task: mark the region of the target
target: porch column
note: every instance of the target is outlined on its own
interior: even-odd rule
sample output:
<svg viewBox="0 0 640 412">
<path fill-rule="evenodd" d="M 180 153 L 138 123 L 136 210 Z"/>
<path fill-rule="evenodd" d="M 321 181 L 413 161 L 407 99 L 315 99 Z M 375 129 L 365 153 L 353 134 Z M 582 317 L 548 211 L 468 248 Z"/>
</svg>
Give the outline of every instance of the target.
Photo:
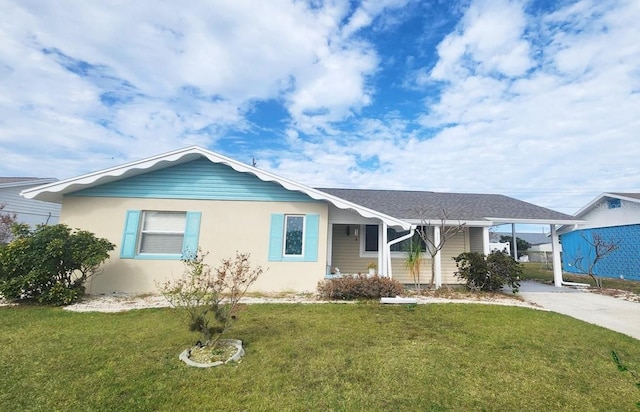
<svg viewBox="0 0 640 412">
<path fill-rule="evenodd" d="M 551 224 L 550 227 L 551 231 L 552 249 L 552 262 L 554 277 L 554 287 L 562 287 L 562 269 L 560 253 L 560 245 L 559 238 L 557 234 L 555 224 Z"/>
<path fill-rule="evenodd" d="M 490 240 L 489 227 L 484 227 L 482 228 L 483 232 L 482 234 L 483 242 L 483 253 L 485 256 L 489 255 L 490 251 L 490 244 L 489 246 Z"/>
<path fill-rule="evenodd" d="M 387 248 L 386 246 L 388 241 L 387 236 L 387 224 L 382 221 L 382 225 L 378 225 L 381 229 L 379 245 L 378 260 L 379 276 L 384 277 L 390 276 L 391 272 L 388 268 L 386 264 L 391 265 L 390 260 L 387 254 Z"/>
<path fill-rule="evenodd" d="M 439 250 L 434 257 L 434 270 L 435 286 L 438 290 L 442 285 L 441 257 L 441 250 Z M 433 244 L 437 245 L 440 244 L 440 226 L 433 226 Z"/>
</svg>

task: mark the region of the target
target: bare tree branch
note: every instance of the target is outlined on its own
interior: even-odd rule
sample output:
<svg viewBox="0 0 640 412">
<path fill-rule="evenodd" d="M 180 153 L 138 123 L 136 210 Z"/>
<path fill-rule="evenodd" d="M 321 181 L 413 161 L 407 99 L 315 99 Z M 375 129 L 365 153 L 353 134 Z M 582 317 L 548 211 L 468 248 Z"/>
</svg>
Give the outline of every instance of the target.
<svg viewBox="0 0 640 412">
<path fill-rule="evenodd" d="M 574 258 L 574 266 L 580 271 L 590 276 L 594 281 L 597 287 L 601 289 L 602 287 L 602 282 L 598 275 L 595 272 L 595 268 L 598 262 L 613 252 L 618 249 L 621 241 L 619 239 L 613 240 L 607 240 L 603 238 L 601 234 L 593 232 L 587 232 L 591 235 L 589 239 L 588 233 L 583 231 L 579 234 L 586 243 L 589 250 L 584 253 L 579 245 Z"/>
<path fill-rule="evenodd" d="M 443 248 L 448 241 L 459 233 L 465 230 L 466 224 L 458 219 L 457 224 L 450 225 L 447 211 L 443 209 L 441 217 L 436 225 L 432 219 L 426 219 L 426 209 L 417 208 L 416 211 L 420 217 L 421 225 L 416 231 L 427 246 L 427 252 L 431 258 L 431 278 L 429 288 L 433 288 L 435 277 L 435 257 Z M 429 236 L 429 228 L 433 229 L 434 227 L 438 227 L 440 232 L 439 240 L 437 242 L 434 237 Z"/>
</svg>

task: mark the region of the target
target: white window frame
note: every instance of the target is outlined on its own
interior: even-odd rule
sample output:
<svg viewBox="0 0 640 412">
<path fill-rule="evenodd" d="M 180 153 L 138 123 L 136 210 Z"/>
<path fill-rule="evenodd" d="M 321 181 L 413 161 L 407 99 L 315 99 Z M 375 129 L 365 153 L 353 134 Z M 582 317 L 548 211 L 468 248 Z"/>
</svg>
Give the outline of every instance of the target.
<svg viewBox="0 0 640 412">
<path fill-rule="evenodd" d="M 143 210 L 141 215 L 140 224 L 138 232 L 138 243 L 136 249 L 137 255 L 178 255 L 182 254 L 182 247 L 177 252 L 159 252 L 147 251 L 143 252 L 142 249 L 143 238 L 145 234 L 158 235 L 181 235 L 183 243 L 186 230 L 187 211 L 149 210 Z M 181 231 L 173 230 L 146 230 L 144 226 L 146 219 L 147 213 L 170 214 L 183 214 L 184 223 Z"/>
<path fill-rule="evenodd" d="M 368 258 L 377 257 L 380 251 L 365 251 L 366 241 L 366 225 L 361 225 L 360 230 L 361 235 L 360 238 L 360 257 L 364 258 Z M 392 249 L 390 256 L 393 258 L 405 258 L 408 252 L 400 251 L 393 251 Z M 378 226 L 378 249 L 380 249 L 381 241 L 380 236 L 380 225 L 376 225 Z M 428 258 L 429 254 L 425 252 L 424 258 Z M 388 236 L 388 241 L 394 240 L 389 237 Z M 397 237 L 403 236 L 405 234 L 398 236 Z"/>
<path fill-rule="evenodd" d="M 284 217 L 283 240 L 283 246 L 282 252 L 284 257 L 294 257 L 299 258 L 304 257 L 305 245 L 306 218 L 304 214 L 285 214 Z M 287 237 L 288 233 L 287 229 L 287 225 L 289 218 L 302 218 L 301 245 L 300 254 L 287 254 Z"/>
</svg>

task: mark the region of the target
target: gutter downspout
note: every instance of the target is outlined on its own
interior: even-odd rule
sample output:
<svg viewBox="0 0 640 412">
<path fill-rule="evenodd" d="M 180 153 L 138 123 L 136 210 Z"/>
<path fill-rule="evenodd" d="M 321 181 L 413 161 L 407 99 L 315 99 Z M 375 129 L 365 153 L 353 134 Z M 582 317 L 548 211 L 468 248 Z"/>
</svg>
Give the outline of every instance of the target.
<svg viewBox="0 0 640 412">
<path fill-rule="evenodd" d="M 387 276 L 386 253 L 386 248 L 382 247 L 380 250 L 377 263 L 379 270 L 379 276 L 385 277 Z M 379 245 L 385 245 L 387 241 L 387 231 L 388 225 L 383 220 L 381 229 L 381 233 L 379 233 Z"/>
<path fill-rule="evenodd" d="M 410 232 L 406 235 L 392 240 L 385 245 L 385 255 L 384 257 L 386 261 L 387 273 L 389 278 L 393 278 L 392 273 L 391 261 L 390 257 L 391 255 L 390 251 L 390 247 L 395 244 L 403 241 L 410 238 L 414 235 L 416 227 L 415 225 L 411 225 Z"/>
</svg>

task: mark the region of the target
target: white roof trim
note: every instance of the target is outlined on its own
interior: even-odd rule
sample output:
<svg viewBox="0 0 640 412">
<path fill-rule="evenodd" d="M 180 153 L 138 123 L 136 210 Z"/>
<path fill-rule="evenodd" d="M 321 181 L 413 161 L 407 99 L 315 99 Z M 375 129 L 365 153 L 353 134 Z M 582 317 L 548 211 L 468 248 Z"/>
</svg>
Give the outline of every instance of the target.
<svg viewBox="0 0 640 412">
<path fill-rule="evenodd" d="M 467 220 L 445 219 L 444 224 L 446 226 L 454 226 L 463 225 L 469 227 L 491 227 L 493 222 L 485 221 Z M 417 226 L 425 225 L 432 226 L 439 226 L 443 224 L 442 219 L 407 219 L 407 221 Z"/>
<path fill-rule="evenodd" d="M 573 216 L 579 217 L 585 214 L 592 209 L 593 206 L 598 203 L 605 198 L 614 198 L 632 202 L 636 203 L 640 203 L 640 199 L 628 197 L 606 192 L 599 195 L 594 199 L 588 203 L 577 212 Z"/>
<path fill-rule="evenodd" d="M 507 223 L 524 224 L 538 224 L 571 225 L 578 225 L 587 223 L 585 220 L 580 220 L 550 219 L 536 219 L 498 218 L 487 217 L 486 219 L 490 220 L 495 223 L 503 224 Z"/>
<path fill-rule="evenodd" d="M 558 225 L 575 224 L 583 224 L 587 222 L 583 220 L 564 220 L 542 219 L 505 218 L 497 218 L 487 217 L 486 220 L 479 221 L 475 220 L 462 220 L 448 219 L 444 221 L 444 226 L 451 226 L 464 225 L 468 227 L 491 227 L 499 224 L 499 225 L 511 223 L 520 224 L 554 224 Z M 438 219 L 429 219 L 425 220 L 415 219 L 407 219 L 407 221 L 416 225 L 442 225 L 442 220 Z"/>
<path fill-rule="evenodd" d="M 214 163 L 224 164 L 241 173 L 249 173 L 266 182 L 276 182 L 288 190 L 301 192 L 316 200 L 327 201 L 341 209 L 352 209 L 364 217 L 380 219 L 388 225 L 400 227 L 406 230 L 410 230 L 411 224 L 402 220 L 353 203 L 329 194 L 268 172 L 245 164 L 197 146 L 193 146 L 114 167 L 22 191 L 21 195 L 27 198 L 60 203 L 64 194 L 141 174 L 166 161 L 167 166 L 188 161 L 185 157 L 196 155 L 202 156 Z"/>
</svg>

